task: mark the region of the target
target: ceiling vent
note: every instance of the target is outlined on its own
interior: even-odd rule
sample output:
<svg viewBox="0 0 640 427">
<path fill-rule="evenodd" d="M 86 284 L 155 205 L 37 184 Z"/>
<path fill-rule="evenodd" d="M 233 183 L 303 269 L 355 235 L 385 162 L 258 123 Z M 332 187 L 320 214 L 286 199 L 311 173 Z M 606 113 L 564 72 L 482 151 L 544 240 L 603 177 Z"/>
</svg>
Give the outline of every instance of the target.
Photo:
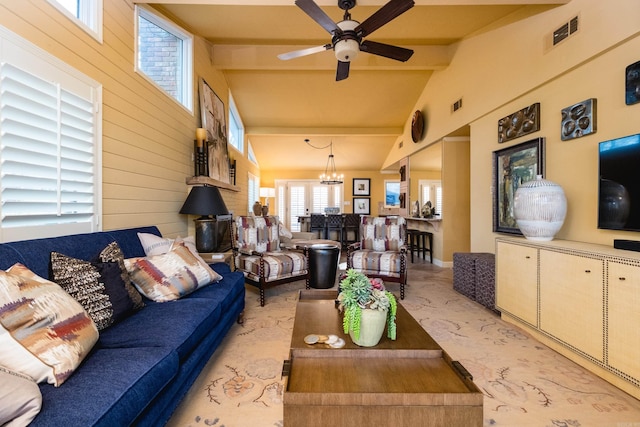
<svg viewBox="0 0 640 427">
<path fill-rule="evenodd" d="M 553 32 L 552 38 L 552 42 L 553 46 L 554 46 L 566 39 L 570 36 L 577 32 L 579 27 L 578 22 L 579 24 L 578 15 L 569 21 L 565 23 Z"/>
</svg>

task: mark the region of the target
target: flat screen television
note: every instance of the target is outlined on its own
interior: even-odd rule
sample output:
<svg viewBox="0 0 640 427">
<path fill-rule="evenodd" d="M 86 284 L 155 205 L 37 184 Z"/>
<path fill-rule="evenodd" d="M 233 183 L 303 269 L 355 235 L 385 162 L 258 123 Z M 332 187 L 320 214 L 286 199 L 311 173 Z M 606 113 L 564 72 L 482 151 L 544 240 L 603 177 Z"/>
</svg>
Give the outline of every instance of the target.
<svg viewBox="0 0 640 427">
<path fill-rule="evenodd" d="M 636 134 L 601 142 L 599 146 L 599 163 L 598 228 L 603 229 L 640 231 L 640 134 Z"/>
</svg>

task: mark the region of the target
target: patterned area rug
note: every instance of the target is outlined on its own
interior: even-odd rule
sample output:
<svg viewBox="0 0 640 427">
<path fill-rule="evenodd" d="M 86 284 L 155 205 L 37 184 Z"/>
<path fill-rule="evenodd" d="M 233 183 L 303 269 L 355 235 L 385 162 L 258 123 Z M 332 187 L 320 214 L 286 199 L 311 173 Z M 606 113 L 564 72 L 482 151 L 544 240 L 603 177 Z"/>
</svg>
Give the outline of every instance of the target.
<svg viewBox="0 0 640 427">
<path fill-rule="evenodd" d="M 459 360 L 472 375 L 476 384 L 484 394 L 484 426 L 640 427 L 640 402 L 540 343 L 520 329 L 501 320 L 497 315 L 454 291 L 452 287 L 452 271 L 427 264 L 417 263 L 411 266 L 404 306 L 455 361 Z M 266 307 L 260 307 L 256 289 L 248 286 L 244 325 L 234 325 L 222 345 L 213 356 L 168 424 L 173 427 L 215 426 L 220 427 L 283 427 L 283 382 L 281 378 L 282 363 L 288 356 L 298 291 L 305 286 L 302 281 L 267 290 Z M 399 295 L 397 285 L 390 283 L 389 290 Z"/>
</svg>

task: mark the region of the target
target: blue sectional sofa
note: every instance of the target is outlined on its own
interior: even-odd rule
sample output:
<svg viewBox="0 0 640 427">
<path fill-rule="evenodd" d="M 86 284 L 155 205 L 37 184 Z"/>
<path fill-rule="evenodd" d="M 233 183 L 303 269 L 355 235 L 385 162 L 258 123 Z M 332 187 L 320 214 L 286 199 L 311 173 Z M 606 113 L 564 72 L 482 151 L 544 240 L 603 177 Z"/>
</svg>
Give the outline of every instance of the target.
<svg viewBox="0 0 640 427">
<path fill-rule="evenodd" d="M 120 322 L 101 331 L 98 342 L 73 375 L 59 387 L 48 384 L 39 384 L 42 395 L 42 410 L 33 421 L 32 426 L 123 426 L 135 424 L 141 426 L 159 426 L 166 423 L 234 322 L 238 321 L 244 309 L 245 297 L 244 278 L 242 273 L 234 272 L 224 263 L 212 264 L 213 269 L 224 277 L 220 282 L 202 288 L 176 301 L 157 303 L 145 299 L 146 306 Z M 0 244 L 0 268 L 6 269 L 17 263 L 23 264 L 42 277 L 49 277 L 50 252 L 55 251 L 80 259 L 89 260 L 111 242 L 116 241 L 126 258 L 146 256 L 136 233 L 150 233 L 160 236 L 159 230 L 154 226 L 15 242 Z"/>
</svg>

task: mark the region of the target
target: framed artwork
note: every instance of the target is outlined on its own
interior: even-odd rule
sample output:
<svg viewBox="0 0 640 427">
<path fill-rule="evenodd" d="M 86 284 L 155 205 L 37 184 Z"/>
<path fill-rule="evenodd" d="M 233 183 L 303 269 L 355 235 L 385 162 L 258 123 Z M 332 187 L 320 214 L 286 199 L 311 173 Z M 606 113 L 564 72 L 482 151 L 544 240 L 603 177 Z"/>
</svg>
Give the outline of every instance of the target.
<svg viewBox="0 0 640 427">
<path fill-rule="evenodd" d="M 225 108 L 222 101 L 206 82 L 204 79 L 200 78 L 200 87 L 199 87 L 202 127 L 206 129 L 207 135 L 207 146 L 209 177 L 216 180 L 229 184 L 231 183 L 230 173 L 229 158 L 227 144 L 227 131 L 225 115 Z"/>
<path fill-rule="evenodd" d="M 591 98 L 581 102 L 565 108 L 561 110 L 562 117 L 561 128 L 561 140 L 568 140 L 581 137 L 596 132 L 597 128 L 596 123 L 597 99 Z"/>
<path fill-rule="evenodd" d="M 536 179 L 536 175 L 544 175 L 543 163 L 544 157 L 544 138 L 538 138 L 493 152 L 493 231 L 514 234 L 522 234 L 517 226 L 514 214 L 513 204 L 515 193 L 519 185 L 525 182 Z"/>
<path fill-rule="evenodd" d="M 370 213 L 370 198 L 353 198 L 353 212 L 354 214 L 358 214 L 369 215 Z"/>
<path fill-rule="evenodd" d="M 385 208 L 399 208 L 401 204 L 400 181 L 395 181 L 385 180 Z"/>
<path fill-rule="evenodd" d="M 539 130 L 540 128 L 540 103 L 535 103 L 503 118 L 498 121 L 498 142 L 501 143 L 514 139 Z"/>
<path fill-rule="evenodd" d="M 625 101 L 626 105 L 631 105 L 640 102 L 640 61 L 634 63 L 629 65 L 626 69 L 625 80 Z"/>
<path fill-rule="evenodd" d="M 353 178 L 353 196 L 370 196 L 370 178 Z"/>
</svg>

